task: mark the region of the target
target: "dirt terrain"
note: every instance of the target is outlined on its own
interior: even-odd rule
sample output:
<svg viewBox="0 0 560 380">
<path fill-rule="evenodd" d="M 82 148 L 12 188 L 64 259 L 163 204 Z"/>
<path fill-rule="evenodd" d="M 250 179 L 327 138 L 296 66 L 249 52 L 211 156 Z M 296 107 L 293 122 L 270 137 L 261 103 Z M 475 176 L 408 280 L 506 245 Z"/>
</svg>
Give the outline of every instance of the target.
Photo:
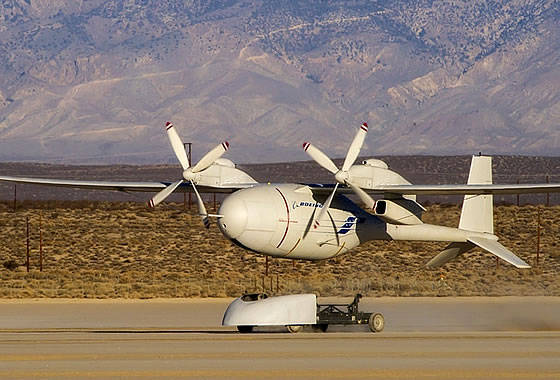
<svg viewBox="0 0 560 380">
<path fill-rule="evenodd" d="M 560 297 L 378 297 L 361 299 L 360 310 L 384 313 L 386 328 L 380 333 L 371 333 L 365 325 L 342 326 L 330 325 L 325 334 L 306 326 L 299 334 L 289 334 L 284 326 L 257 327 L 252 334 L 239 334 L 233 326 L 221 327 L 222 316 L 231 298 L 127 300 L 119 299 L 22 299 L 0 300 L 0 377 L 4 379 L 46 378 L 51 379 L 85 378 L 92 379 L 153 378 L 232 379 L 349 379 L 556 379 L 560 377 L 560 322 L 557 317 L 560 310 Z M 321 299 L 318 302 L 350 302 L 352 297 Z"/>
<path fill-rule="evenodd" d="M 0 203 L 0 275 L 0 298 L 56 297 L 93 298 L 214 297 L 235 296 L 246 291 L 266 291 L 270 293 L 313 292 L 323 296 L 351 295 L 359 291 L 368 296 L 422 296 L 519 295 L 560 295 L 560 240 L 560 206 L 524 206 L 500 205 L 495 207 L 495 229 L 503 244 L 532 265 L 533 269 L 519 270 L 477 249 L 441 269 L 431 270 L 423 268 L 426 262 L 445 247 L 444 243 L 389 242 L 369 242 L 338 258 L 317 262 L 270 259 L 268 276 L 265 272 L 265 258 L 242 250 L 225 239 L 214 224 L 208 231 L 203 229 L 194 209 L 184 211 L 182 203 L 173 203 L 151 210 L 141 203 L 78 201 L 36 201 L 20 203 L 15 214 L 9 201 Z M 425 216 L 425 222 L 454 226 L 458 224 L 460 206 L 431 204 Z M 26 217 L 30 223 L 31 272 L 26 273 Z M 540 260 L 536 266 L 537 222 L 539 210 L 541 215 Z M 40 224 L 44 259 L 43 272 L 39 271 Z"/>
</svg>

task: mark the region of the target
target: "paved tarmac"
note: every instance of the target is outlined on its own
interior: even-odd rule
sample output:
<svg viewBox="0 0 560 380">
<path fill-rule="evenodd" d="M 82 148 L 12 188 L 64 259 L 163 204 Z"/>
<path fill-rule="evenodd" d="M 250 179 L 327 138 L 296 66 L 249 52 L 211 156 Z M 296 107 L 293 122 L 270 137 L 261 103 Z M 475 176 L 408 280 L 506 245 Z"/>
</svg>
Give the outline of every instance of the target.
<svg viewBox="0 0 560 380">
<path fill-rule="evenodd" d="M 307 329 L 298 334 L 289 334 L 282 328 L 260 328 L 253 334 L 239 334 L 234 329 L 220 327 L 221 317 L 230 300 L 163 300 L 133 301 L 119 300 L 97 301 L 16 300 L 0 301 L 0 378 L 99 378 L 331 378 L 428 379 L 439 378 L 462 379 L 560 379 L 560 298 L 530 297 L 525 298 L 508 297 L 504 298 L 396 298 L 364 299 L 360 305 L 364 310 L 382 312 L 386 319 L 386 328 L 382 333 L 371 334 L 365 326 L 330 328 L 325 334 Z"/>
</svg>

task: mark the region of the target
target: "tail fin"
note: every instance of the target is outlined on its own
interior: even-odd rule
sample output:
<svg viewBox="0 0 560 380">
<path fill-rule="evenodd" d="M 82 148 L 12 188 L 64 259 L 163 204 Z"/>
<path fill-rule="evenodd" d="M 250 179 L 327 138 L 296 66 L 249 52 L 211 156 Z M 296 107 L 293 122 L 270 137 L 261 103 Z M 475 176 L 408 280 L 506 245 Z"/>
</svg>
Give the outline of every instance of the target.
<svg viewBox="0 0 560 380">
<path fill-rule="evenodd" d="M 427 263 L 427 267 L 439 267 L 477 246 L 491 253 L 518 268 L 531 268 L 528 264 L 496 241 L 497 237 L 493 236 L 494 232 L 493 223 L 493 197 L 490 193 L 489 195 L 465 195 L 459 225 L 459 229 L 478 233 L 489 234 L 481 236 L 469 236 L 466 242 L 453 242 L 447 246 L 444 250 Z M 474 156 L 473 155 L 467 184 L 492 184 L 492 164 L 491 157 L 487 156 Z"/>
<path fill-rule="evenodd" d="M 459 229 L 478 232 L 493 234 L 493 195 L 465 195 L 459 225 Z M 490 156 L 474 156 L 473 155 L 467 184 L 492 184 L 492 161 Z"/>
<path fill-rule="evenodd" d="M 429 261 L 426 265 L 429 268 L 434 268 L 442 266 L 450 261 L 454 259 L 458 256 L 470 250 L 476 246 L 469 242 L 452 242 L 441 252 Z"/>
</svg>

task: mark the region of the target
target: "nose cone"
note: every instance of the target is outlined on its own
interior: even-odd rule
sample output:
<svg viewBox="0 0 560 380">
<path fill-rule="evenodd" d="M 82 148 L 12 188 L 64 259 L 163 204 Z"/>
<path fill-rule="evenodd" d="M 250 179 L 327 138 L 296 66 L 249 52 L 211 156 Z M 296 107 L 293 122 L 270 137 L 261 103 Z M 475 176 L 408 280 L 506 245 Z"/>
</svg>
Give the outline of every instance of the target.
<svg viewBox="0 0 560 380">
<path fill-rule="evenodd" d="M 221 204 L 218 213 L 224 216 L 218 219 L 218 225 L 222 233 L 229 239 L 236 239 L 244 232 L 247 225 L 248 215 L 247 208 L 244 200 L 239 197 L 237 192 L 226 198 Z"/>
</svg>

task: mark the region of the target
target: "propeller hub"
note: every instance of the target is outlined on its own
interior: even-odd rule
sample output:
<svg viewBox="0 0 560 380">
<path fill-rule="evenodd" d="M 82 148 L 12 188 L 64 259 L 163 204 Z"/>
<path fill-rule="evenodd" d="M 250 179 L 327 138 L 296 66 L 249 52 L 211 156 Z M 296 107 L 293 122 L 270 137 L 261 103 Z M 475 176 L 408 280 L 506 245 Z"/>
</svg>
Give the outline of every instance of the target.
<svg viewBox="0 0 560 380">
<path fill-rule="evenodd" d="M 196 173 L 193 173 L 190 167 L 189 169 L 184 170 L 182 174 L 184 179 L 187 181 L 192 181 L 196 182 Z"/>
<path fill-rule="evenodd" d="M 347 171 L 344 171 L 340 170 L 336 173 L 335 174 L 335 178 L 337 182 L 341 184 L 345 184 L 347 181 L 349 177 L 349 175 Z"/>
</svg>

